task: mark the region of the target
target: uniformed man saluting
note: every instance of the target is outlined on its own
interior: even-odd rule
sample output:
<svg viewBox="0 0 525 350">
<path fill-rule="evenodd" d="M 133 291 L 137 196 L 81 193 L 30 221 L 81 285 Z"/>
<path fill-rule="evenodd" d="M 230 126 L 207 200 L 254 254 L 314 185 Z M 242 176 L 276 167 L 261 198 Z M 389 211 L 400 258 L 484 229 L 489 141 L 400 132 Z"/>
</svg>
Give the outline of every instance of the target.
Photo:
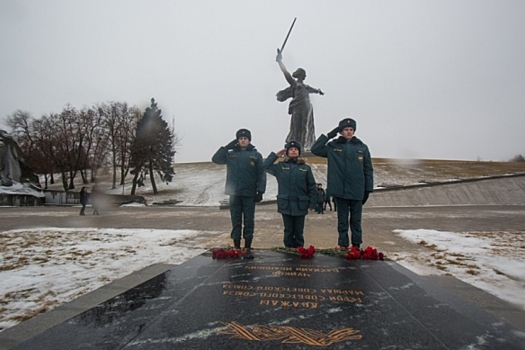
<svg viewBox="0 0 525 350">
<path fill-rule="evenodd" d="M 340 121 L 338 126 L 326 135 L 321 135 L 314 143 L 311 150 L 313 154 L 328 158 L 328 173 L 327 186 L 329 194 L 335 198 L 337 204 L 338 230 L 339 235 L 338 244 L 341 249 L 347 249 L 350 243 L 348 235 L 349 223 L 351 231 L 351 244 L 358 249 L 362 243 L 362 229 L 361 224 L 362 208 L 373 189 L 373 170 L 370 153 L 367 145 L 354 136 L 356 129 L 356 121 L 349 117 Z M 340 137 L 330 142 L 329 141 L 339 133 Z M 350 213 L 350 221 L 347 220 Z"/>
<path fill-rule="evenodd" d="M 254 225 L 255 203 L 261 201 L 266 188 L 266 174 L 263 165 L 262 156 L 251 143 L 251 132 L 246 129 L 239 129 L 236 134 L 236 139 L 225 146 L 219 148 L 212 158 L 212 161 L 216 164 L 227 164 L 227 172 L 225 190 L 225 194 L 229 195 L 229 205 L 232 224 L 231 239 L 232 237 L 236 249 L 241 249 L 241 231 L 242 236 L 245 240 L 245 249 L 251 249 L 254 231 Z M 242 227 L 243 221 L 244 216 L 244 228 Z"/>
</svg>

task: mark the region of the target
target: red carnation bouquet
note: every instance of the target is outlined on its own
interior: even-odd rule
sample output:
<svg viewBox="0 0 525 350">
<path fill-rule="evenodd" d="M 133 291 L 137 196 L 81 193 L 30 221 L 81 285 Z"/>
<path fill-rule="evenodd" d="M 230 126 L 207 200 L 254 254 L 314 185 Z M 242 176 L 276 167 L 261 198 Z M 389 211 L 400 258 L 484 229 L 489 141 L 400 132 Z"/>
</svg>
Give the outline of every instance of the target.
<svg viewBox="0 0 525 350">
<path fill-rule="evenodd" d="M 352 246 L 350 250 L 348 250 L 346 257 L 347 259 L 351 260 L 355 259 L 374 260 L 384 260 L 384 255 L 382 252 L 378 252 L 376 248 L 369 246 L 365 249 L 360 250 L 353 246 Z"/>
<path fill-rule="evenodd" d="M 313 257 L 316 251 L 315 247 L 311 245 L 307 248 L 303 247 L 304 246 L 300 246 L 297 248 L 275 247 L 271 248 L 272 251 L 277 252 L 289 254 L 299 255 L 301 259 L 308 259 Z"/>
<path fill-rule="evenodd" d="M 240 250 L 233 248 L 228 249 L 220 248 L 221 249 L 216 249 L 212 251 L 212 258 L 215 259 L 239 258 L 247 254 L 247 250 Z"/>
<path fill-rule="evenodd" d="M 304 259 L 312 258 L 314 256 L 315 252 L 315 247 L 311 245 L 307 249 L 301 246 L 297 248 L 297 250 L 301 258 Z"/>
</svg>

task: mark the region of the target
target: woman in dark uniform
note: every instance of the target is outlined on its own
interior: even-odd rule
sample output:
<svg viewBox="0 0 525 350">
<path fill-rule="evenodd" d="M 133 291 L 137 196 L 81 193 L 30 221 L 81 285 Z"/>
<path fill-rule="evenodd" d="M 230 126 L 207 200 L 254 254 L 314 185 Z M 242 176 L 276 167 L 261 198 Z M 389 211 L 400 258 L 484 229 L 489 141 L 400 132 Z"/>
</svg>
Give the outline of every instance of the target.
<svg viewBox="0 0 525 350">
<path fill-rule="evenodd" d="M 316 184 L 311 168 L 305 162 L 305 160 L 299 157 L 301 152 L 301 143 L 292 140 L 287 143 L 284 148 L 276 153 L 272 152 L 263 163 L 263 165 L 268 173 L 276 177 L 278 184 L 278 193 L 277 198 L 278 212 L 282 214 L 284 226 L 284 244 L 286 248 L 296 248 L 304 245 L 304 229 L 305 217 L 308 213 L 309 208 L 313 210 L 315 208 L 317 195 Z M 278 158 L 286 156 L 281 162 L 275 163 Z"/>
</svg>

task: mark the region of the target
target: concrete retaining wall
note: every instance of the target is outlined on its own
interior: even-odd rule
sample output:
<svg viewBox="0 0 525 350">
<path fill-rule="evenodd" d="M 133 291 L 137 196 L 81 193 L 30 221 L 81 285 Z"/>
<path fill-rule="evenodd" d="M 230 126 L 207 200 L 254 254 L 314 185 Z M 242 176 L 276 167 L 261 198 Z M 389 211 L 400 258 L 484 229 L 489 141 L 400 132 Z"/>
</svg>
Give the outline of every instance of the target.
<svg viewBox="0 0 525 350">
<path fill-rule="evenodd" d="M 377 189 L 371 196 L 366 206 L 413 206 L 436 205 L 525 205 L 525 175 L 512 175 L 508 176 L 478 179 L 472 179 L 450 183 L 433 184 L 386 189 Z"/>
</svg>

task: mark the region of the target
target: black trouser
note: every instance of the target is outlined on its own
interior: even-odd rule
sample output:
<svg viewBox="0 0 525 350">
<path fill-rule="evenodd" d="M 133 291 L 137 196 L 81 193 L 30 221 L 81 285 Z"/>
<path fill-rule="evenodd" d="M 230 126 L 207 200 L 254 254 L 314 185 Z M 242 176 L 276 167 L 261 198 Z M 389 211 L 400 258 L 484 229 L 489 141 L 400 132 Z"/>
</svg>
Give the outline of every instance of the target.
<svg viewBox="0 0 525 350">
<path fill-rule="evenodd" d="M 330 208 L 330 211 L 332 211 L 332 206 L 330 200 L 326 201 L 324 203 L 324 210 L 326 210 L 326 209 L 327 204 Z"/>
<path fill-rule="evenodd" d="M 241 230 L 242 232 L 242 238 L 247 239 L 253 238 L 254 228 L 255 200 L 254 196 L 236 196 L 230 195 L 229 201 L 229 205 L 232 225 L 231 238 L 235 240 L 241 240 Z M 244 229 L 242 229 L 242 224 L 244 220 Z"/>
<path fill-rule="evenodd" d="M 316 208 L 316 212 L 322 214 L 324 211 L 323 206 L 323 202 L 318 202 Z"/>
<path fill-rule="evenodd" d="M 283 240 L 285 247 L 290 248 L 296 248 L 300 246 L 304 246 L 304 233 L 305 216 L 294 216 L 282 214 L 284 226 L 284 240 Z"/>
<path fill-rule="evenodd" d="M 82 207 L 80 211 L 79 215 L 85 215 L 86 204 L 82 204 Z"/>
<path fill-rule="evenodd" d="M 350 200 L 336 197 L 338 222 L 338 232 L 339 234 L 338 245 L 347 247 L 350 245 L 348 233 L 349 227 L 350 225 L 351 233 L 351 244 L 362 244 L 362 229 L 361 225 L 362 211 L 362 200 Z M 348 217 L 350 213 L 350 222 Z"/>
</svg>

